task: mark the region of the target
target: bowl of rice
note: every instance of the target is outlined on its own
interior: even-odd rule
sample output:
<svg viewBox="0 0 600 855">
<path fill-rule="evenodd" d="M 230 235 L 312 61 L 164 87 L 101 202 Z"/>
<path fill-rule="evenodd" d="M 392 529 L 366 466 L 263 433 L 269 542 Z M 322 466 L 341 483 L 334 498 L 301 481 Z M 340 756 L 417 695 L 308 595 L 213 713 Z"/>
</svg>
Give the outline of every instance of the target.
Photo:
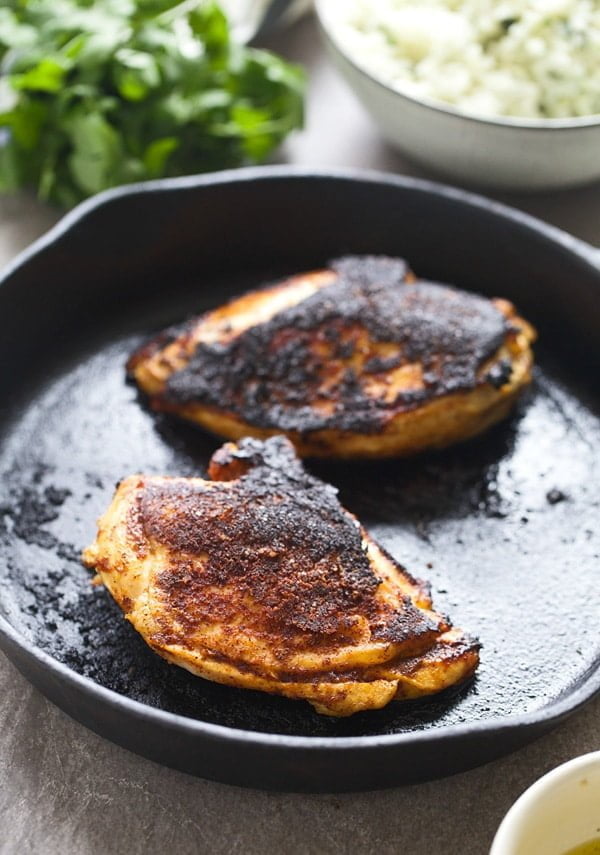
<svg viewBox="0 0 600 855">
<path fill-rule="evenodd" d="M 600 179 L 600 0 L 316 0 L 317 14 L 331 57 L 388 141 L 420 164 L 465 183 L 508 189 L 541 190 L 581 185 Z"/>
</svg>

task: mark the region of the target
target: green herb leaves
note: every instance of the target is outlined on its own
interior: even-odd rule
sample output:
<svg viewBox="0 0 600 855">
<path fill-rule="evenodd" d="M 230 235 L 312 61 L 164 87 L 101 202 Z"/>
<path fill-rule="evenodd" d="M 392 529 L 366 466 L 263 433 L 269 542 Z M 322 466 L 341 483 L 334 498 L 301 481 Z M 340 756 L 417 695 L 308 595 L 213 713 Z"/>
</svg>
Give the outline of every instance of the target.
<svg viewBox="0 0 600 855">
<path fill-rule="evenodd" d="M 33 186 L 40 196 L 66 206 L 108 187 L 137 180 L 218 169 L 262 161 L 290 131 L 302 125 L 303 72 L 273 54 L 230 43 L 226 18 L 212 0 L 56 0 L 5 0 L 0 15 L 0 189 L 11 190 L 21 186 Z"/>
</svg>

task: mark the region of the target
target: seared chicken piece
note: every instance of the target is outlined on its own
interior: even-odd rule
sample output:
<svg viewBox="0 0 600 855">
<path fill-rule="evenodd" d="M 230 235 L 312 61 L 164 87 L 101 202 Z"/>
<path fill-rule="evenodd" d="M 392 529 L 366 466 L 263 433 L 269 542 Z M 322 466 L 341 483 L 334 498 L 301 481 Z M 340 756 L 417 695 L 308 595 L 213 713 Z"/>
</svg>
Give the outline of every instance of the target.
<svg viewBox="0 0 600 855">
<path fill-rule="evenodd" d="M 352 514 L 341 507 L 334 488 L 307 474 L 286 437 L 275 437 L 264 442 L 251 438 L 225 445 L 211 458 L 210 479 L 134 475 L 123 480 L 110 507 L 100 520 L 96 541 L 84 552 L 84 563 L 96 571 L 127 617 L 151 647 L 165 659 L 211 681 L 308 700 L 319 713 L 338 717 L 385 706 L 389 701 L 431 694 L 469 679 L 478 664 L 478 644 L 450 625 L 449 620 L 433 610 L 427 587 L 413 577 L 375 543 Z"/>
<path fill-rule="evenodd" d="M 447 286 L 414 279 L 403 260 L 380 257 L 350 257 L 332 263 L 330 269 L 296 276 L 274 286 L 251 292 L 176 329 L 167 331 L 132 354 L 127 369 L 156 409 L 169 411 L 191 420 L 218 435 L 235 440 L 246 434 L 262 438 L 279 433 L 287 434 L 301 455 L 344 458 L 402 456 L 472 437 L 507 415 L 519 392 L 531 380 L 533 329 L 506 300 L 485 298 Z"/>
</svg>

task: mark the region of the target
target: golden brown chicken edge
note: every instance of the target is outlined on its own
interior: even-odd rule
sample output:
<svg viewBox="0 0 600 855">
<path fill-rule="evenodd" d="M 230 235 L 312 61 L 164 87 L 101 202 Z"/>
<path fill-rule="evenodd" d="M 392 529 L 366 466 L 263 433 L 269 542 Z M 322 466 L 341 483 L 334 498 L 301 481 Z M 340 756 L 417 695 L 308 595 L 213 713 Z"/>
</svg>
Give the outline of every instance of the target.
<svg viewBox="0 0 600 855">
<path fill-rule="evenodd" d="M 431 449 L 439 449 L 473 438 L 507 417 L 520 396 L 532 380 L 533 354 L 528 342 L 534 339 L 534 332 L 524 331 L 520 334 L 524 340 L 511 350 L 512 380 L 498 390 L 489 383 L 483 383 L 473 391 L 457 392 L 432 400 L 411 410 L 392 413 L 383 429 L 377 433 L 357 433 L 333 429 L 304 432 L 255 427 L 233 413 L 198 404 L 192 404 L 181 407 L 171 407 L 158 395 L 150 394 L 150 404 L 156 410 L 170 413 L 198 425 L 217 437 L 235 441 L 245 436 L 252 436 L 261 439 L 283 434 L 288 437 L 301 457 L 348 459 L 375 459 L 410 456 Z M 500 362 L 506 352 L 504 348 L 487 366 Z"/>
<path fill-rule="evenodd" d="M 366 433 L 330 428 L 308 431 L 287 430 L 276 427 L 257 427 L 232 411 L 200 403 L 172 404 L 164 396 L 167 378 L 185 366 L 193 353 L 201 327 L 221 324 L 240 303 L 246 311 L 254 299 L 284 299 L 288 288 L 300 286 L 312 293 L 330 284 L 333 274 L 326 269 L 296 276 L 270 287 L 247 293 L 189 323 L 185 332 L 170 341 L 164 332 L 134 352 L 127 363 L 128 374 L 148 397 L 153 410 L 166 412 L 196 424 L 217 437 L 235 441 L 245 436 L 263 439 L 282 434 L 288 437 L 301 457 L 345 459 L 376 459 L 411 456 L 428 450 L 439 449 L 473 438 L 507 417 L 521 394 L 531 382 L 534 359 L 532 345 L 538 336 L 534 327 L 517 313 L 510 301 L 498 298 L 491 300 L 511 324 L 499 350 L 480 367 L 478 384 L 473 388 L 430 399 L 412 408 L 401 406 L 387 410 L 385 422 L 379 430 Z M 493 367 L 511 364 L 510 380 L 498 388 L 486 379 Z M 414 282 L 415 276 L 410 272 L 406 281 Z"/>
<path fill-rule="evenodd" d="M 128 511 L 130 499 L 145 485 L 145 476 L 131 476 L 122 481 L 108 510 L 99 520 L 96 540 L 83 553 L 84 565 L 95 570 L 128 619 L 153 650 L 165 659 L 209 680 L 237 687 L 255 689 L 296 699 L 307 700 L 320 713 L 332 716 L 343 716 L 384 706 L 392 700 L 413 699 L 462 685 L 472 677 L 479 662 L 479 644 L 446 623 L 438 637 L 423 653 L 416 655 L 397 655 L 375 661 L 363 667 L 328 668 L 311 671 L 303 668 L 300 672 L 283 668 L 279 673 L 250 666 L 245 662 L 239 662 L 207 648 L 192 649 L 159 631 L 151 618 L 147 600 L 148 592 L 138 572 L 128 579 L 127 571 L 137 560 L 147 558 L 151 551 L 141 530 L 132 542 L 120 542 L 119 531 L 120 516 Z M 433 607 L 427 588 L 403 569 L 361 529 L 365 541 L 386 560 L 391 561 L 410 591 L 410 598 L 421 607 Z"/>
</svg>

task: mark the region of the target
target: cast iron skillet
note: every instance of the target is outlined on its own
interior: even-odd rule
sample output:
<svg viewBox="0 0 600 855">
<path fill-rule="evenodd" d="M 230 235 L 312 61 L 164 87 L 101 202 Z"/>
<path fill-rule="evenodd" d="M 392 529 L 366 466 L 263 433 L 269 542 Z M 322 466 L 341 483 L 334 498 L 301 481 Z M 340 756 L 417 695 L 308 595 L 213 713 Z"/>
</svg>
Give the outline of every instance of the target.
<svg viewBox="0 0 600 855">
<path fill-rule="evenodd" d="M 369 173 L 322 173 L 272 168 L 153 183 L 109 192 L 81 206 L 11 265 L 0 287 L 1 343 L 0 641 L 5 652 L 34 685 L 73 717 L 104 736 L 151 759 L 197 775 L 247 786 L 304 791 L 337 791 L 383 787 L 450 774 L 489 761 L 544 733 L 590 698 L 598 688 L 598 453 L 600 422 L 592 388 L 600 362 L 600 273 L 597 254 L 589 247 L 526 216 L 470 194 L 426 182 Z M 94 535 L 96 517 L 108 504 L 116 481 L 131 472 L 201 474 L 218 441 L 189 426 L 148 412 L 124 377 L 125 356 L 149 333 L 268 279 L 317 267 L 339 254 L 364 252 L 404 255 L 420 275 L 511 298 L 540 329 L 539 368 L 534 386 L 512 418 L 476 441 L 408 462 L 312 466 L 313 470 L 340 488 L 342 500 L 409 570 L 432 581 L 435 604 L 483 641 L 482 664 L 475 682 L 457 693 L 339 720 L 317 716 L 307 704 L 218 686 L 168 665 L 152 653 L 124 620 L 103 589 L 93 587 L 77 556 Z"/>
</svg>

